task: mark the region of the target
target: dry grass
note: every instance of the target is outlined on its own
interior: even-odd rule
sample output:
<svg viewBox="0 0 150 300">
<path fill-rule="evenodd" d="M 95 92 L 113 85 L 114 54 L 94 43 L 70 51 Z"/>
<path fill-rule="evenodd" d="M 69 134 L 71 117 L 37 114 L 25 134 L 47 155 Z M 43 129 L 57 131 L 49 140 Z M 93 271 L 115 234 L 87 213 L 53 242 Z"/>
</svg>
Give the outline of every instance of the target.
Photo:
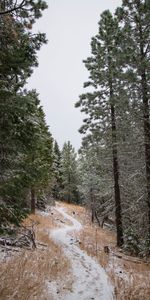
<svg viewBox="0 0 150 300">
<path fill-rule="evenodd" d="M 146 300 L 150 299 L 150 264 L 146 264 L 141 260 L 135 259 L 122 253 L 119 248 L 116 247 L 116 237 L 115 233 L 105 229 L 100 228 L 96 225 L 92 225 L 90 215 L 86 208 L 76 205 L 69 204 L 65 203 L 61 203 L 66 209 L 68 213 L 72 215 L 73 210 L 75 213 L 75 217 L 84 225 L 83 230 L 78 233 L 75 233 L 75 236 L 81 241 L 80 245 L 81 249 L 86 251 L 90 255 L 96 257 L 97 259 L 104 268 L 109 276 L 112 282 L 115 287 L 115 298 L 118 300 Z M 104 252 L 104 246 L 108 246 L 110 250 L 109 254 Z"/>
<path fill-rule="evenodd" d="M 88 212 L 82 207 L 82 214 L 79 216 L 83 224 L 86 224 L 81 232 L 77 236 L 81 241 L 80 245 L 81 249 L 85 250 L 88 254 L 97 258 L 97 259 L 104 268 L 108 274 L 112 282 L 115 287 L 115 295 L 117 300 L 146 300 L 150 299 L 150 264 L 145 263 L 141 260 L 127 256 L 124 253 L 120 252 L 120 249 L 116 247 L 116 235 L 112 232 L 107 229 L 100 228 L 96 225 L 91 224 Z M 108 254 L 104 252 L 104 246 L 108 246 L 110 250 Z M 76 208 L 77 212 L 81 209 Z M 85 219 L 89 221 L 84 222 Z"/>
<path fill-rule="evenodd" d="M 67 213 L 74 217 L 78 220 L 84 225 L 89 225 L 90 221 L 90 217 L 88 212 L 86 208 L 75 204 L 70 204 L 63 202 L 56 202 L 58 207 L 59 206 L 64 207 L 66 209 Z M 74 215 L 73 216 L 73 211 L 76 214 Z"/>
<path fill-rule="evenodd" d="M 49 236 L 49 232 L 54 228 L 62 226 L 62 221 L 68 222 L 58 213 L 54 210 L 52 214 L 46 215 L 32 215 L 24 221 L 24 225 L 29 226 L 33 221 L 37 223 L 35 232 L 37 241 L 47 246 L 39 246 L 34 250 L 25 250 L 4 263 L 0 265 L 0 299 L 3 300 L 28 300 L 51 300 L 52 298 L 48 291 L 48 282 L 57 280 L 60 284 L 60 288 L 59 291 L 62 295 L 65 290 L 69 290 L 73 280 L 66 280 L 69 273 L 69 263 L 65 257 L 60 247 L 54 243 Z M 79 233 L 73 233 L 81 240 L 80 247 L 90 255 L 95 257 L 105 269 L 115 287 L 115 295 L 117 300 L 146 300 L 150 299 L 150 284 L 149 280 L 150 270 L 150 265 L 138 260 L 135 262 L 133 258 L 125 255 L 116 247 L 116 237 L 114 233 L 106 229 L 99 228 L 95 225 L 92 225 L 90 221 L 90 217 L 86 209 L 77 205 L 61 203 L 60 205 L 65 207 L 70 216 L 75 211 L 75 217 L 84 225 L 83 230 Z M 109 254 L 104 253 L 104 246 L 107 245 L 111 249 Z"/>
<path fill-rule="evenodd" d="M 31 215 L 24 223 L 24 225 L 30 225 L 33 221 L 39 223 L 36 227 L 36 238 L 41 244 L 45 244 L 47 246 L 40 246 L 33 250 L 26 250 L 22 251 L 19 255 L 15 256 L 7 261 L 0 264 L 0 299 L 3 300 L 11 299 L 20 300 L 31 300 L 35 299 L 39 300 L 50 300 L 53 298 L 49 295 L 48 290 L 47 283 L 54 280 L 58 278 L 63 281 L 63 276 L 67 274 L 69 267 L 69 263 L 65 257 L 60 247 L 51 240 L 49 236 L 49 231 L 55 227 L 56 228 L 55 222 L 54 218 L 48 216 L 36 215 Z"/>
</svg>

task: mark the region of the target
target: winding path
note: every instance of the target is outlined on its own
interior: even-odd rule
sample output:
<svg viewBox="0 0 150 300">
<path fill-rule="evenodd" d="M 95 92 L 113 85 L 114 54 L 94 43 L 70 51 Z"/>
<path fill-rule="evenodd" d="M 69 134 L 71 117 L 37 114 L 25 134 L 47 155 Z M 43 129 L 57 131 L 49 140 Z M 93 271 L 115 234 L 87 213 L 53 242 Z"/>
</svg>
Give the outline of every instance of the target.
<svg viewBox="0 0 150 300">
<path fill-rule="evenodd" d="M 97 263 L 95 259 L 89 256 L 75 244 L 73 242 L 71 236 L 68 234 L 73 231 L 78 231 L 83 227 L 77 220 L 66 213 L 63 207 L 57 207 L 56 205 L 56 210 L 63 215 L 64 218 L 72 222 L 72 225 L 67 225 L 62 228 L 53 230 L 52 235 L 56 242 L 62 245 L 64 250 L 65 254 L 71 262 L 74 281 L 72 288 L 72 291 L 65 295 L 66 296 L 61 296 L 57 295 L 57 299 L 66 300 L 110 300 L 114 299 L 113 294 L 113 288 L 109 281 L 109 280 L 104 269 Z"/>
</svg>

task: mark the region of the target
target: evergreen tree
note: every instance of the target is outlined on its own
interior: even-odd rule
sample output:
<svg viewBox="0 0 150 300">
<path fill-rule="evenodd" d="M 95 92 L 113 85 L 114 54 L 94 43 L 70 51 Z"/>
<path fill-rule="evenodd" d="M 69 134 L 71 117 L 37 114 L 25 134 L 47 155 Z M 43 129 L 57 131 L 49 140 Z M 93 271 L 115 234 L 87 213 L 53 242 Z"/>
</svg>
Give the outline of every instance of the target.
<svg viewBox="0 0 150 300">
<path fill-rule="evenodd" d="M 82 201 L 91 211 L 91 219 L 93 223 L 95 218 L 100 226 L 100 219 L 103 225 L 103 220 L 107 217 L 113 216 L 114 212 L 114 207 L 112 186 L 113 182 L 112 181 L 112 172 L 110 172 L 110 164 L 111 162 L 108 156 L 106 160 L 106 155 L 107 149 L 101 145 L 101 142 L 95 141 L 92 136 L 87 138 L 82 142 L 82 146 L 79 152 L 79 158 L 78 162 L 79 166 L 79 183 L 78 185 L 79 191 L 83 200 Z"/>
<path fill-rule="evenodd" d="M 40 101 L 38 100 L 38 96 L 34 90 L 26 95 L 30 98 L 30 106 L 32 102 L 33 107 L 32 114 L 30 114 L 30 119 L 28 125 L 28 129 L 26 132 L 28 135 L 29 140 L 26 149 L 26 154 L 24 158 L 23 164 L 23 168 L 25 173 L 25 179 L 23 175 L 23 180 L 30 186 L 31 190 L 31 211 L 35 213 L 35 209 L 36 195 L 42 189 L 46 188 L 49 183 L 51 178 L 53 157 L 52 150 L 52 138 L 47 126 L 45 122 L 45 116 L 42 108 L 40 105 Z M 22 140 L 25 141 L 25 136 Z"/>
<path fill-rule="evenodd" d="M 77 185 L 78 181 L 77 168 L 77 163 L 76 154 L 74 149 L 70 142 L 68 140 L 68 142 L 64 144 L 62 152 L 61 163 L 62 183 L 62 185 L 63 187 L 61 192 L 62 198 L 70 203 L 71 202 L 78 202 L 78 192 Z"/>
<path fill-rule="evenodd" d="M 54 198 L 59 199 L 60 199 L 60 192 L 62 188 L 62 182 L 61 165 L 61 152 L 58 145 L 57 141 L 54 142 L 53 151 L 53 157 L 54 155 L 53 164 L 53 180 L 54 180 L 53 184 L 52 193 Z"/>
<path fill-rule="evenodd" d="M 117 9 L 116 14 L 117 15 L 121 25 L 123 33 L 123 38 L 122 47 L 124 55 L 124 62 L 126 67 L 127 83 L 130 90 L 129 96 L 136 95 L 136 101 L 140 103 L 140 108 L 143 121 L 145 162 L 146 185 L 147 191 L 147 202 L 148 220 L 149 242 L 150 240 L 150 127 L 149 104 L 149 91 L 150 87 L 149 82 L 150 56 L 150 46 L 149 48 L 150 30 L 149 24 L 150 16 L 150 2 L 145 0 L 134 0 L 132 1 L 128 0 L 124 0 L 122 7 Z M 138 103 L 136 103 L 137 107 Z"/>
<path fill-rule="evenodd" d="M 47 8 L 47 3 L 44 1 L 39 0 L 35 1 L 31 0 L 21 0 L 23 1 L 15 0 L 16 1 L 10 0 L 1 0 L 0 7 L 0 16 L 11 14 L 12 16 L 12 13 L 18 15 L 20 18 L 20 13 L 21 15 L 21 16 L 27 19 L 28 22 L 29 17 L 32 25 L 35 22 L 34 17 L 38 18 L 41 17 L 41 11 Z"/>
<path fill-rule="evenodd" d="M 119 81 L 121 77 L 121 73 L 120 66 L 118 61 L 119 57 L 119 49 L 117 49 L 117 45 L 119 36 L 119 28 L 117 19 L 113 17 L 109 11 L 105 11 L 101 16 L 101 19 L 99 23 L 99 34 L 92 38 L 91 46 L 92 50 L 92 56 L 85 61 L 84 62 L 86 67 L 90 73 L 90 81 L 84 84 L 85 87 L 90 86 L 94 87 L 94 92 L 91 92 L 81 95 L 78 103 L 76 103 L 76 107 L 81 106 L 81 110 L 90 116 L 84 120 L 85 124 L 81 129 L 83 133 L 89 130 L 93 133 L 99 135 L 99 138 L 105 142 L 107 133 L 109 133 L 109 140 L 111 135 L 112 159 L 113 167 L 114 185 L 116 216 L 117 240 L 117 245 L 120 246 L 123 244 L 123 234 L 121 201 L 119 181 L 119 175 L 118 148 L 116 109 L 119 105 L 119 99 L 121 91 L 121 87 L 119 85 Z"/>
<path fill-rule="evenodd" d="M 47 185 L 50 178 L 52 159 L 52 138 L 45 123 L 44 114 L 39 102 L 38 97 L 35 91 L 28 92 L 24 90 L 24 86 L 28 78 L 32 73 L 34 67 L 38 65 L 37 56 L 37 52 L 40 48 L 42 44 L 46 42 L 45 34 L 31 34 L 32 25 L 41 15 L 42 10 L 48 5 L 43 1 L 24 1 L 23 9 L 18 9 L 15 11 L 10 11 L 13 5 L 13 1 L 1 1 L 0 11 L 6 11 L 0 15 L 0 33 L 1 37 L 0 52 L 1 61 L 0 66 L 0 95 L 1 99 L 0 106 L 0 195 L 0 209 L 2 217 L 0 223 L 1 229 L 10 222 L 14 222 L 18 224 L 22 217 L 26 207 L 28 207 L 29 190 L 32 191 L 31 207 L 33 212 L 35 207 L 34 194 Z"/>
</svg>

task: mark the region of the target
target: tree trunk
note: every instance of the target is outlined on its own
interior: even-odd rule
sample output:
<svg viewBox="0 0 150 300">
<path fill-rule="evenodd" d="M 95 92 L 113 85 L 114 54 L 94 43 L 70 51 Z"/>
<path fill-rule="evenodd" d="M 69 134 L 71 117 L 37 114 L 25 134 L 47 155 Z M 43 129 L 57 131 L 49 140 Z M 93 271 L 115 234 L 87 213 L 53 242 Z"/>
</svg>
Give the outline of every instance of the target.
<svg viewBox="0 0 150 300">
<path fill-rule="evenodd" d="M 114 99 L 114 95 L 112 77 L 112 65 L 111 58 L 109 54 L 110 50 L 108 46 L 108 57 L 109 75 L 109 79 L 108 84 L 109 82 L 109 87 L 110 95 L 109 93 L 110 99 L 109 97 L 110 103 L 111 119 L 112 139 L 112 147 L 113 167 L 114 184 L 115 202 L 115 217 L 116 221 L 117 237 L 117 246 L 121 247 L 122 246 L 124 242 L 123 237 L 122 215 L 121 202 L 120 190 L 119 181 L 119 173 L 118 154 L 117 147 L 116 120 L 115 110 Z"/>
<path fill-rule="evenodd" d="M 112 146 L 113 164 L 113 168 L 114 182 L 115 200 L 115 211 L 116 219 L 117 237 L 117 246 L 122 246 L 123 244 L 123 234 L 122 219 L 121 200 L 120 194 L 119 177 L 118 155 L 117 148 L 117 142 L 116 129 L 115 110 L 114 105 L 111 104 L 111 113 L 112 131 Z"/>
<path fill-rule="evenodd" d="M 94 222 L 94 216 L 95 216 L 93 208 L 92 208 L 91 221 L 93 224 Z"/>
<path fill-rule="evenodd" d="M 150 129 L 149 110 L 147 86 L 147 83 L 146 76 L 145 72 L 144 72 L 141 77 L 142 92 L 143 98 L 143 115 L 144 135 L 145 153 L 145 158 L 146 174 L 146 178 L 147 196 L 148 216 L 148 226 L 149 240 L 150 238 Z"/>
<path fill-rule="evenodd" d="M 91 222 L 94 223 L 95 213 L 95 206 L 93 194 L 93 190 L 94 189 L 90 188 L 90 195 L 91 209 L 92 214 L 91 215 Z"/>
<path fill-rule="evenodd" d="M 96 210 L 95 213 L 95 217 L 98 223 L 99 227 L 101 226 L 98 216 Z"/>
<path fill-rule="evenodd" d="M 33 187 L 31 189 L 31 213 L 35 214 L 35 201 L 36 203 L 35 196 L 35 191 Z"/>
<path fill-rule="evenodd" d="M 114 183 L 115 201 L 115 210 L 116 220 L 117 238 L 117 246 L 122 246 L 124 241 L 123 240 L 123 232 L 122 219 L 121 200 L 120 194 L 119 177 L 119 171 L 118 158 L 117 145 L 116 126 L 115 113 L 115 109 L 113 104 L 111 104 L 111 119 L 112 125 L 112 147 L 113 163 L 113 167 Z"/>
<path fill-rule="evenodd" d="M 68 178 L 68 187 L 69 187 L 67 199 L 69 204 L 71 203 L 71 193 L 70 188 L 71 190 L 71 184 L 70 173 L 69 171 Z"/>
</svg>

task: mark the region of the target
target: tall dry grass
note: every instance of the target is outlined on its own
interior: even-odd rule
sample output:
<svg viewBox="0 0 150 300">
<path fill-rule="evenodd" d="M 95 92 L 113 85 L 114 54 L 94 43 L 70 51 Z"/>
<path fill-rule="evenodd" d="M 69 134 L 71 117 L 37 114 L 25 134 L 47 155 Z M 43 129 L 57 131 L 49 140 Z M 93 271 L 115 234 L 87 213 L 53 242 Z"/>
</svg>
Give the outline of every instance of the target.
<svg viewBox="0 0 150 300">
<path fill-rule="evenodd" d="M 48 216 L 34 215 L 25 220 L 24 225 L 29 226 L 32 222 L 37 223 L 35 232 L 36 236 L 36 240 L 40 243 L 35 250 L 22 250 L 21 252 L 5 262 L 0 264 L 0 299 L 5 300 L 9 299 L 10 300 L 52 300 L 52 296 L 50 294 L 47 283 L 54 280 L 58 278 L 62 280 L 68 272 L 69 267 L 69 263 L 67 259 L 59 246 L 55 244 L 49 235 L 50 230 L 55 227 L 55 220 Z"/>
<path fill-rule="evenodd" d="M 69 214 L 72 214 L 73 210 L 75 213 L 75 217 L 84 225 L 83 230 L 79 233 L 75 233 L 75 237 L 76 237 L 80 240 L 80 244 L 81 249 L 86 251 L 90 255 L 96 258 L 106 271 L 109 277 L 115 288 L 115 300 L 146 300 L 150 299 L 150 264 L 145 263 L 141 260 L 135 259 L 122 253 L 119 248 L 116 247 L 116 237 L 115 233 L 107 229 L 100 228 L 95 224 L 94 226 L 91 222 L 90 214 L 86 208 L 76 205 L 69 204 L 65 203 L 61 203 L 66 209 Z M 104 246 L 108 246 L 110 250 L 108 254 L 104 252 Z"/>
<path fill-rule="evenodd" d="M 78 236 L 81 242 L 80 245 L 81 249 L 85 250 L 88 254 L 97 258 L 101 265 L 105 269 L 115 288 L 115 300 L 146 300 L 150 299 L 150 264 L 143 262 L 142 260 L 134 259 L 131 257 L 127 256 L 121 252 L 119 250 L 116 246 L 116 239 L 114 234 L 108 230 L 104 230 L 95 226 L 85 226 Z M 107 245 L 111 251 L 109 253 L 105 253 L 104 248 Z"/>
</svg>

